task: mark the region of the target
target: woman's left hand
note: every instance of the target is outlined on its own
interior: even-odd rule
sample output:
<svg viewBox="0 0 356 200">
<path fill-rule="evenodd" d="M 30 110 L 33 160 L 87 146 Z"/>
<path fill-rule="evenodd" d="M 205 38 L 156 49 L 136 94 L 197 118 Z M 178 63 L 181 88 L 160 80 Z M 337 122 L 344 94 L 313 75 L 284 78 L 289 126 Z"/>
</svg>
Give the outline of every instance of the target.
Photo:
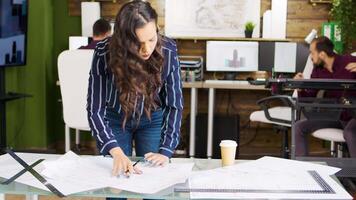
<svg viewBox="0 0 356 200">
<path fill-rule="evenodd" d="M 168 157 L 159 153 L 155 153 L 149 152 L 151 153 L 148 153 L 144 155 L 145 159 L 151 163 L 152 165 L 159 166 L 164 166 L 167 162 L 168 164 L 169 159 Z"/>
</svg>

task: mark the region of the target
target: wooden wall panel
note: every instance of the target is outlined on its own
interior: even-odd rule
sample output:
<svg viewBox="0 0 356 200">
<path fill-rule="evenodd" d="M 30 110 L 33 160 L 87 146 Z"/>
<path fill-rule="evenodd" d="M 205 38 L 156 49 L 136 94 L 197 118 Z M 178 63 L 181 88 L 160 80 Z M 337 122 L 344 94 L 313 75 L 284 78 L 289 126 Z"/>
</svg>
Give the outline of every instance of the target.
<svg viewBox="0 0 356 200">
<path fill-rule="evenodd" d="M 124 3 L 128 2 L 130 0 L 116 0 L 116 3 L 113 3 L 113 1 L 101 1 L 101 14 L 103 18 L 114 20 L 118 12 Z M 165 0 L 152 0 L 150 1 L 152 6 L 156 11 L 158 15 L 158 23 L 160 27 L 160 28 L 164 28 L 164 12 Z M 68 5 L 69 15 L 72 16 L 80 16 L 81 14 L 81 5 L 80 7 L 81 2 L 86 0 L 66 0 L 68 1 Z"/>
<path fill-rule="evenodd" d="M 308 1 L 304 0 L 289 0 L 288 3 L 287 26 L 287 37 L 295 41 L 303 41 L 306 36 L 313 28 L 317 30 L 319 35 L 321 32 L 321 23 L 328 21 L 329 17 L 329 12 L 331 8 L 331 4 L 325 4 L 313 6 Z"/>
<path fill-rule="evenodd" d="M 306 0 L 289 0 L 288 3 L 287 26 L 287 38 L 293 41 L 301 41 L 310 31 L 313 28 L 317 29 L 320 34 L 321 23 L 327 21 L 329 17 L 329 13 L 331 6 L 330 4 L 320 4 L 313 6 Z M 108 19 L 114 19 L 118 11 L 125 2 L 128 2 L 128 0 L 116 0 L 116 3 L 107 0 L 101 2 L 102 16 Z M 158 23 L 161 29 L 164 29 L 164 12 L 165 0 L 150 0 L 151 4 L 156 10 L 158 14 L 159 18 Z M 68 0 L 69 15 L 80 16 L 80 3 L 85 0 Z M 271 0 L 261 0 L 261 23 L 263 23 L 262 18 L 263 14 L 266 10 L 271 9 Z"/>
<path fill-rule="evenodd" d="M 331 8 L 331 4 L 326 4 L 313 6 L 306 0 L 289 0 L 288 3 L 288 19 L 308 19 L 312 20 L 316 19 L 321 20 L 327 20 L 329 16 L 329 12 Z"/>
<path fill-rule="evenodd" d="M 287 38 L 291 38 L 296 41 L 303 41 L 306 36 L 307 35 L 308 35 L 313 28 L 317 30 L 319 35 L 321 32 L 321 24 L 326 21 L 317 19 L 313 20 L 303 19 L 288 19 L 287 22 Z"/>
<path fill-rule="evenodd" d="M 267 10 L 271 9 L 271 0 L 261 0 L 261 10 L 260 15 L 262 19 L 262 17 L 264 12 Z"/>
</svg>

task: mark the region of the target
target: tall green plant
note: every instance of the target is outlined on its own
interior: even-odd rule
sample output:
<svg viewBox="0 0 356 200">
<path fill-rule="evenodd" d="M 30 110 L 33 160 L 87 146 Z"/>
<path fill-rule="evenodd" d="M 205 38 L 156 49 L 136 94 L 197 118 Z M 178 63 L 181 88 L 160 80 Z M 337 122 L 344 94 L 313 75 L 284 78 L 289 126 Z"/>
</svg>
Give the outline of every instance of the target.
<svg viewBox="0 0 356 200">
<path fill-rule="evenodd" d="M 356 4 L 356 0 L 333 0 L 333 7 L 331 10 L 331 14 L 334 20 L 338 22 L 340 30 L 341 30 L 341 39 L 347 48 L 352 48 L 352 44 L 356 39 L 356 10 L 355 12 Z"/>
</svg>

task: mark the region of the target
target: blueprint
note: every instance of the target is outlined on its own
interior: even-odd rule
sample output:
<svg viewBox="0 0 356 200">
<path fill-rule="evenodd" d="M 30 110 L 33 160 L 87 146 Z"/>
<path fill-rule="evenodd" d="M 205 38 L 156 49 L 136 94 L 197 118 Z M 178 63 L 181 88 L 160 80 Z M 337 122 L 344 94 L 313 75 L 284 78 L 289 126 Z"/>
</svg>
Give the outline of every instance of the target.
<svg viewBox="0 0 356 200">
<path fill-rule="evenodd" d="M 245 23 L 251 20 L 256 26 L 253 33 L 253 37 L 259 37 L 260 9 L 261 1 L 259 0 L 195 0 L 196 1 L 188 0 L 170 0 L 165 2 L 165 35 L 172 37 L 244 37 Z"/>
<path fill-rule="evenodd" d="M 334 180 L 329 176 L 341 170 L 337 168 L 304 162 L 278 158 L 268 157 L 264 157 L 255 161 L 246 162 L 232 166 L 204 171 L 195 172 L 189 179 L 189 188 L 191 191 L 191 198 L 200 199 L 209 198 L 220 199 L 218 198 L 229 199 L 235 199 L 239 198 L 248 199 L 256 199 L 260 198 L 267 199 L 279 199 L 283 198 L 294 199 L 352 199 L 352 197 Z"/>
<path fill-rule="evenodd" d="M 33 154 L 18 154 L 24 161 L 30 164 L 41 158 L 47 159 L 34 168 L 34 169 L 47 179 L 46 180 L 59 190 L 63 195 L 68 195 L 80 192 L 109 187 L 133 192 L 137 193 L 152 194 L 178 183 L 182 183 L 186 181 L 190 174 L 194 163 L 170 163 L 162 167 L 154 167 L 147 165 L 139 164 L 138 166 L 143 173 L 139 175 L 133 174 L 128 178 L 124 176 L 114 177 L 111 175 L 112 163 L 112 158 L 100 156 L 78 156 L 71 151 L 61 156 L 59 155 Z M 0 177 L 7 178 L 11 177 L 23 169 L 9 154 L 0 156 Z M 48 191 L 48 189 L 33 176 L 28 171 L 15 181 Z"/>
</svg>

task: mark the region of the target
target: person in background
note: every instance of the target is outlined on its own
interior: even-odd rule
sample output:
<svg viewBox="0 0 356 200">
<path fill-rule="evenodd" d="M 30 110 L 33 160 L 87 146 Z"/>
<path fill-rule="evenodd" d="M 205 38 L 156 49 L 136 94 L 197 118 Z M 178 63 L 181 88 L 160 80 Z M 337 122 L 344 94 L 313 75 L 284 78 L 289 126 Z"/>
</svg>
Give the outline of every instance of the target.
<svg viewBox="0 0 356 200">
<path fill-rule="evenodd" d="M 92 41 L 86 46 L 82 46 L 78 48 L 80 49 L 95 49 L 96 46 L 98 42 L 110 36 L 111 34 L 111 26 L 109 22 L 107 20 L 103 19 L 100 19 L 96 21 L 93 26 L 93 36 Z"/>
<path fill-rule="evenodd" d="M 175 41 L 159 34 L 157 23 L 158 17 L 156 11 L 151 7 L 150 2 L 135 0 L 125 4 L 116 16 L 114 32 L 112 36 L 99 42 L 95 48 L 89 80 L 87 103 L 88 119 L 93 136 L 96 140 L 98 149 L 102 155 L 111 155 L 113 159 L 112 173 L 114 176 L 135 173 L 140 173 L 127 156 L 131 156 L 134 141 L 136 156 L 143 157 L 154 165 L 158 166 L 165 165 L 173 154 L 179 143 L 183 104 L 182 85 L 180 75 L 180 68 Z"/>
<path fill-rule="evenodd" d="M 310 78 L 337 79 L 356 79 L 356 57 L 349 55 L 338 55 L 333 51 L 334 46 L 331 40 L 323 36 L 313 40 L 310 45 L 310 54 L 314 67 Z M 307 156 L 308 150 L 307 136 L 318 129 L 327 128 L 336 128 L 343 129 L 344 137 L 346 141 L 349 151 L 351 157 L 356 157 L 356 119 L 352 117 L 352 112 L 349 110 L 345 110 L 341 115 L 340 120 L 332 121 L 334 120 L 320 120 L 306 119 L 297 121 L 294 126 L 296 137 L 296 156 Z M 326 91 L 325 98 L 330 98 L 339 99 L 342 97 L 346 97 L 356 98 L 356 91 L 345 92 L 337 90 L 333 91 Z M 298 91 L 298 97 L 316 97 L 318 90 L 306 89 Z M 302 72 L 295 75 L 294 79 L 304 79 Z"/>
</svg>

